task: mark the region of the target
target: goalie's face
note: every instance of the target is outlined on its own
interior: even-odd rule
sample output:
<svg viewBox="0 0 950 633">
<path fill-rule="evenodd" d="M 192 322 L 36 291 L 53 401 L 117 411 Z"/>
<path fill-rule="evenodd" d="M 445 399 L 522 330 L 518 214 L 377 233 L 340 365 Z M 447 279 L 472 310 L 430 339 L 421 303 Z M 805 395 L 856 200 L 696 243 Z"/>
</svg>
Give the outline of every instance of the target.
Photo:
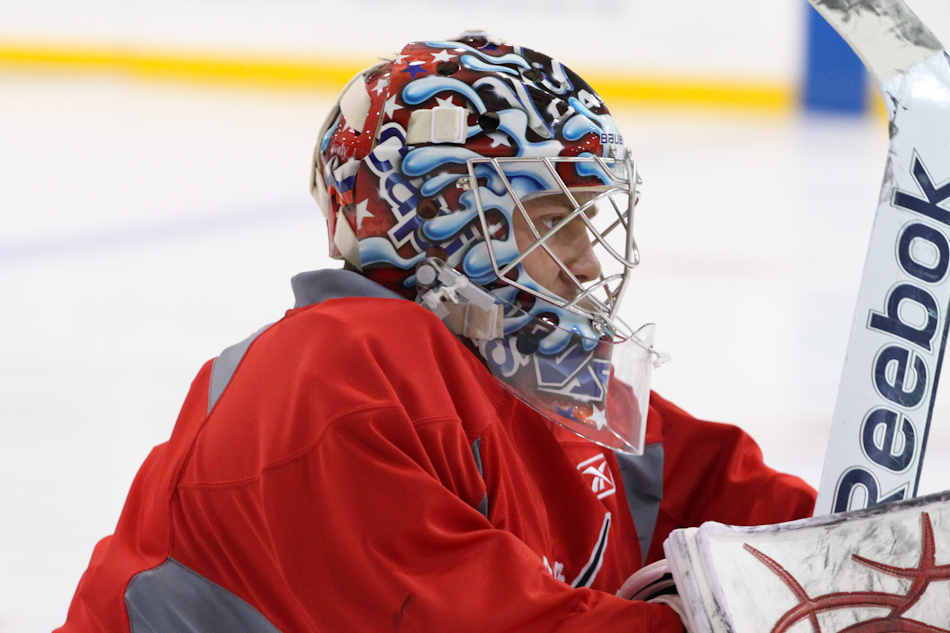
<svg viewBox="0 0 950 633">
<path fill-rule="evenodd" d="M 522 203 L 528 218 L 517 210 L 513 214 L 513 225 L 519 252 L 524 253 L 538 241 L 542 241 L 525 258 L 522 263 L 525 271 L 532 279 L 549 291 L 568 301 L 574 299 L 581 291 L 580 285 L 599 280 L 601 273 L 601 264 L 594 250 L 587 224 L 577 215 L 561 225 L 577 208 L 562 192 L 527 199 Z M 588 192 L 573 192 L 573 197 L 579 205 L 584 205 L 592 199 L 595 194 Z M 598 211 L 593 206 L 583 212 L 591 219 Z"/>
</svg>

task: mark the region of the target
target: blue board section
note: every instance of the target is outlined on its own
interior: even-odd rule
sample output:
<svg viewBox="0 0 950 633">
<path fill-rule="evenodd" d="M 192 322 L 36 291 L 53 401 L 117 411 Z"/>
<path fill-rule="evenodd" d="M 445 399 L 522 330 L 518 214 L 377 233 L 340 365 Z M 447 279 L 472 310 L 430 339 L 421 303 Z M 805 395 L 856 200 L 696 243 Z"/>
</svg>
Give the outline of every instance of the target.
<svg viewBox="0 0 950 633">
<path fill-rule="evenodd" d="M 865 111 L 866 105 L 868 76 L 863 64 L 849 46 L 816 10 L 810 5 L 805 5 L 808 12 L 805 73 L 803 92 L 803 105 L 807 111 L 860 114 Z"/>
</svg>

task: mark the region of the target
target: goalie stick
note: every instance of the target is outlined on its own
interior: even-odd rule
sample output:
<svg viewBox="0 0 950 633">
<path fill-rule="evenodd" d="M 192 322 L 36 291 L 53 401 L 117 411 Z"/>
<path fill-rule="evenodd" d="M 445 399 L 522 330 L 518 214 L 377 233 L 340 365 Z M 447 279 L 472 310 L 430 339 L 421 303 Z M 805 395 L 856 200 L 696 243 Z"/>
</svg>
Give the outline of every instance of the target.
<svg viewBox="0 0 950 633">
<path fill-rule="evenodd" d="M 950 319 L 950 84 L 950 59 L 942 45 L 901 0 L 808 0 L 860 56 L 883 96 L 889 121 L 890 148 L 836 404 L 815 514 L 847 511 L 916 495 Z"/>
</svg>

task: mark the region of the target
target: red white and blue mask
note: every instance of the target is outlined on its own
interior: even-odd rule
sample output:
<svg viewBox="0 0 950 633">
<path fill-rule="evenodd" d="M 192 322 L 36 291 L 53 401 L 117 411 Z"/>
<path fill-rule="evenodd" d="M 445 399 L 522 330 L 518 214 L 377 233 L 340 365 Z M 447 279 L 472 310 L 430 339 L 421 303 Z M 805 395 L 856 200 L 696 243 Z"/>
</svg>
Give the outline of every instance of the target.
<svg viewBox="0 0 950 633">
<path fill-rule="evenodd" d="M 618 309 L 632 269 L 640 261 L 632 233 L 638 181 L 636 167 L 605 105 L 586 82 L 555 60 L 526 48 L 507 45 L 485 34 L 469 33 L 454 41 L 411 42 L 392 60 L 364 70 L 350 82 L 322 128 L 315 151 L 311 188 L 328 220 L 331 256 L 341 258 L 373 280 L 430 308 L 477 353 L 494 375 L 519 398 L 562 425 L 610 449 L 641 453 L 648 405 L 650 375 L 657 353 L 652 350 L 652 325 L 635 331 L 620 320 Z M 583 250 L 586 268 L 571 261 Z"/>
</svg>

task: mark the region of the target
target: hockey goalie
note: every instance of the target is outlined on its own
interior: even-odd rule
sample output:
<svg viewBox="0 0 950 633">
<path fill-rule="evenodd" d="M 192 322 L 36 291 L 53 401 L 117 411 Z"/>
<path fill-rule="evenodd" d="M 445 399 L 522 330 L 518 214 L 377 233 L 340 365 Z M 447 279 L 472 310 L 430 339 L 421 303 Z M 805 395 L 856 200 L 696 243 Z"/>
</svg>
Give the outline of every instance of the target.
<svg viewBox="0 0 950 633">
<path fill-rule="evenodd" d="M 297 301 L 282 319 L 221 353 L 199 370 L 170 439 L 152 451 L 136 477 L 115 532 L 98 543 L 60 631 L 283 631 L 571 631 L 681 633 L 685 626 L 668 598 L 644 603 L 615 595 L 635 571 L 664 557 L 662 544 L 672 530 L 712 521 L 734 525 L 768 524 L 810 516 L 816 493 L 800 479 L 768 469 L 755 443 L 736 427 L 700 421 L 649 390 L 651 370 L 663 357 L 653 346 L 653 326 L 630 327 L 619 308 L 639 256 L 633 233 L 639 178 L 630 146 L 596 92 L 569 68 L 540 53 L 471 31 L 454 40 L 409 43 L 399 54 L 358 74 L 345 89 L 317 138 L 310 186 L 327 220 L 330 252 L 344 268 L 303 273 L 291 280 Z"/>
</svg>

